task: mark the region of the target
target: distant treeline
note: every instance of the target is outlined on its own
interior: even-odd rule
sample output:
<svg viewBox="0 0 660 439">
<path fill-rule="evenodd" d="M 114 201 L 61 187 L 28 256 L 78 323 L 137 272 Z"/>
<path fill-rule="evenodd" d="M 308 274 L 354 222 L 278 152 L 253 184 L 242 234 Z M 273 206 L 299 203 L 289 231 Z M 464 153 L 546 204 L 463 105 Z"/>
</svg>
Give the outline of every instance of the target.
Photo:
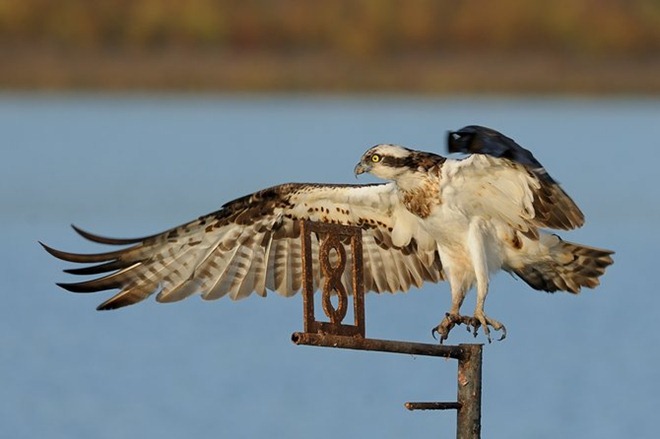
<svg viewBox="0 0 660 439">
<path fill-rule="evenodd" d="M 177 0 L 0 0 L 0 45 L 43 45 L 66 49 L 108 49 L 151 50 L 161 48 L 220 48 L 228 50 L 289 52 L 302 51 L 325 51 L 364 57 L 392 56 L 399 53 L 470 50 L 475 49 L 510 52 L 537 50 L 556 51 L 573 55 L 613 56 L 646 56 L 660 54 L 660 0 L 557 0 L 549 1 L 509 0 Z"/>
</svg>

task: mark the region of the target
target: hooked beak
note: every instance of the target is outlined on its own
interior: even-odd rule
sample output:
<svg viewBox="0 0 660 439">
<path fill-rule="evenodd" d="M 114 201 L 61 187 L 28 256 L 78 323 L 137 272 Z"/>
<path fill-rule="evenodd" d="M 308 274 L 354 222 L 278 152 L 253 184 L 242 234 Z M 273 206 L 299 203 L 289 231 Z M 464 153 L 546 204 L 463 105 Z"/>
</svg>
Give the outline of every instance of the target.
<svg viewBox="0 0 660 439">
<path fill-rule="evenodd" d="M 357 179 L 357 176 L 363 173 L 368 172 L 371 170 L 371 166 L 367 165 L 366 166 L 363 162 L 359 162 L 355 167 L 354 169 L 354 173 Z"/>
</svg>

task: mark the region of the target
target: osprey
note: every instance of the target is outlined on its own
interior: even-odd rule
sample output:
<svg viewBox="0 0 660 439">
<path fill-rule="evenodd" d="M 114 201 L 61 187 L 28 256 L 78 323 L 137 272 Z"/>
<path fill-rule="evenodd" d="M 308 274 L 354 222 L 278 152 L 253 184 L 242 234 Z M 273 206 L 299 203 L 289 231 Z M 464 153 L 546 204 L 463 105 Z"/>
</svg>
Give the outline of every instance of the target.
<svg viewBox="0 0 660 439">
<path fill-rule="evenodd" d="M 594 288 L 612 260 L 610 251 L 567 242 L 541 228 L 568 230 L 584 225 L 583 213 L 531 153 L 500 133 L 484 127 L 470 126 L 449 134 L 448 151 L 470 153 L 465 159 L 452 159 L 391 144 L 379 144 L 366 151 L 355 168 L 355 175 L 367 172 L 388 182 L 379 184 L 347 185 L 289 183 L 268 188 L 224 204 L 219 210 L 159 234 L 133 239 L 107 238 L 73 227 L 81 236 L 96 243 L 125 246 L 119 250 L 95 254 L 68 253 L 43 245 L 50 254 L 67 262 L 93 264 L 64 271 L 75 275 L 103 275 L 83 282 L 57 284 L 68 291 L 85 293 L 117 289 L 121 290 L 99 306 L 98 310 L 109 310 L 137 303 L 156 293 L 157 302 L 176 302 L 197 293 L 207 301 L 227 296 L 236 301 L 255 292 L 264 297 L 269 289 L 287 297 L 301 291 L 302 277 L 300 220 L 359 226 L 362 230 L 364 286 L 366 291 L 385 292 L 407 291 L 412 285 L 419 287 L 425 282 L 450 281 L 451 309 L 433 330 L 443 342 L 456 324 L 466 324 L 476 334 L 480 326 L 490 341 L 490 327 L 506 336 L 505 326 L 484 314 L 490 274 L 502 270 L 517 275 L 536 290 L 578 293 L 582 287 Z M 477 293 L 476 307 L 473 316 L 460 315 L 460 308 L 467 293 L 474 285 Z M 322 284 L 323 275 L 315 264 L 314 287 Z M 313 237 L 314 261 L 318 260 L 318 237 Z M 345 279 L 350 279 L 350 264 L 346 264 Z"/>
</svg>

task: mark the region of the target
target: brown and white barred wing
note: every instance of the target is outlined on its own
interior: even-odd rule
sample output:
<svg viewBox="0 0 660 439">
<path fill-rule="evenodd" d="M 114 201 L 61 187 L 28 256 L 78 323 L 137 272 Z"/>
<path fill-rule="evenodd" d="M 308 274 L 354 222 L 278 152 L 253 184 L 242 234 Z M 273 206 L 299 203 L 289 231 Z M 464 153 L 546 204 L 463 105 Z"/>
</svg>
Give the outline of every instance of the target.
<svg viewBox="0 0 660 439">
<path fill-rule="evenodd" d="M 406 242 L 395 245 L 391 236 L 398 227 L 409 227 L 408 222 L 396 220 L 404 214 L 392 184 L 361 186 L 288 184 L 270 188 L 228 203 L 218 211 L 162 233 L 145 238 L 125 240 L 100 237 L 77 229 L 84 238 L 104 244 L 131 246 L 114 252 L 86 255 L 63 252 L 45 246 L 50 253 L 63 260 L 94 265 L 67 271 L 73 274 L 102 276 L 92 280 L 58 285 L 72 292 L 91 292 L 119 289 L 119 293 L 100 305 L 98 309 L 112 309 L 136 303 L 155 293 L 159 302 L 179 301 L 196 293 L 209 300 L 228 296 L 234 300 L 246 297 L 254 291 L 263 296 L 270 290 L 289 297 L 302 289 L 300 219 L 360 226 L 363 232 L 364 289 L 378 292 L 407 290 L 411 285 L 420 286 L 425 281 L 436 282 L 443 279 L 442 268 L 435 244 L 427 235 L 419 235 L 420 231 L 398 234 L 410 237 Z M 318 237 L 313 235 L 314 287 L 318 287 L 323 280 L 318 265 Z M 350 285 L 350 260 L 344 274 L 345 285 Z"/>
</svg>

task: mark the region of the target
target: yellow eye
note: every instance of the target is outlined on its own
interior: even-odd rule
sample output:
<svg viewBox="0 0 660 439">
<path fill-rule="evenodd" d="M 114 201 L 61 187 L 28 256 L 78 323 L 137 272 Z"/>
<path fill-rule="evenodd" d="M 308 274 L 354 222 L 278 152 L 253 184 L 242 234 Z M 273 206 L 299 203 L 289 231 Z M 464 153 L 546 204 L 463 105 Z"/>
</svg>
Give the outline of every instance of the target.
<svg viewBox="0 0 660 439">
<path fill-rule="evenodd" d="M 381 157 L 377 154 L 375 154 L 371 156 L 371 161 L 375 163 L 378 163 L 381 159 Z"/>
</svg>

